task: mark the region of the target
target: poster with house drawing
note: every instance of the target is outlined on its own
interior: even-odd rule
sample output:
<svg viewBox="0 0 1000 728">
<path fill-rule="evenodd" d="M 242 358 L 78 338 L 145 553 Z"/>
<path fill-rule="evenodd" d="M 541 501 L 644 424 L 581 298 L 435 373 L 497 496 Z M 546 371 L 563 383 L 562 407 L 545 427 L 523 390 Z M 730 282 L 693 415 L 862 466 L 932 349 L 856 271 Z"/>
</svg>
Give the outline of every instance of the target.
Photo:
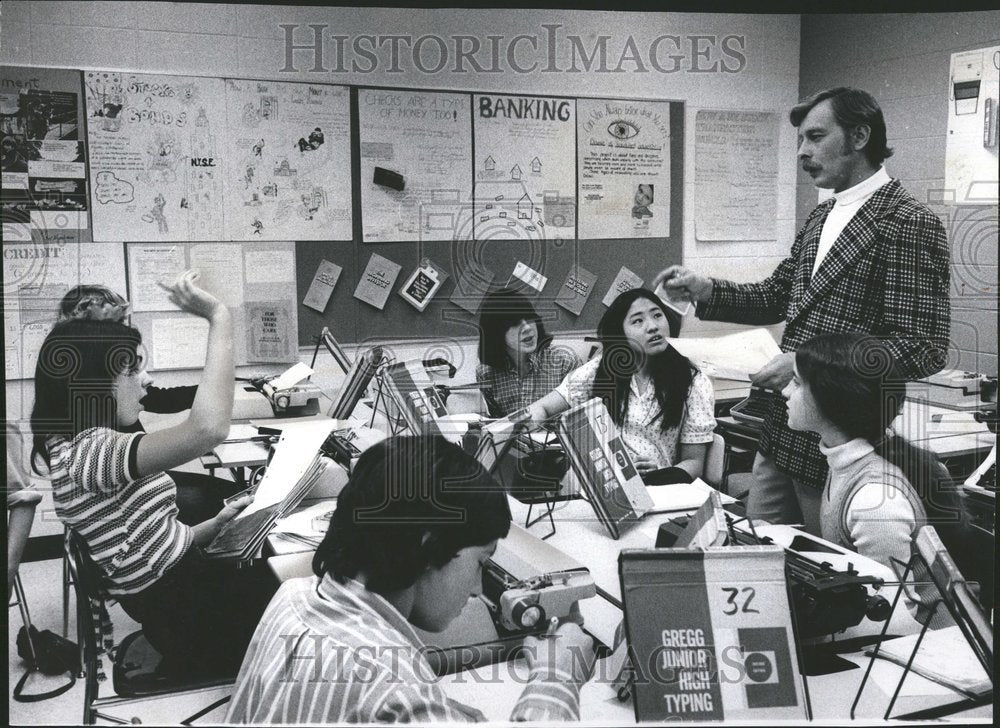
<svg viewBox="0 0 1000 728">
<path fill-rule="evenodd" d="M 223 150 L 226 131 L 224 83 L 221 79 L 86 70 L 84 76 L 90 167 L 91 205 L 95 240 L 194 241 L 223 239 L 223 217 L 220 213 L 224 171 Z"/>
<path fill-rule="evenodd" d="M 364 242 L 471 239 L 472 141 L 469 112 L 471 97 L 467 94 L 442 93 L 362 88 L 358 90 L 362 226 Z M 402 190 L 373 182 L 376 167 L 397 174 L 404 180 Z"/>
<path fill-rule="evenodd" d="M 580 98 L 577 102 L 578 131 L 579 237 L 583 239 L 669 237 L 670 183 L 670 144 L 669 103 Z"/>
<path fill-rule="evenodd" d="M 575 161 L 576 108 L 574 99 L 550 97 L 492 95 L 475 95 L 473 101 L 475 168 L 474 234 L 477 239 L 568 239 L 576 236 L 576 178 Z"/>
<path fill-rule="evenodd" d="M 341 86 L 226 79 L 227 132 L 224 142 L 225 218 L 226 240 L 350 240 L 352 233 L 349 89 Z"/>
</svg>

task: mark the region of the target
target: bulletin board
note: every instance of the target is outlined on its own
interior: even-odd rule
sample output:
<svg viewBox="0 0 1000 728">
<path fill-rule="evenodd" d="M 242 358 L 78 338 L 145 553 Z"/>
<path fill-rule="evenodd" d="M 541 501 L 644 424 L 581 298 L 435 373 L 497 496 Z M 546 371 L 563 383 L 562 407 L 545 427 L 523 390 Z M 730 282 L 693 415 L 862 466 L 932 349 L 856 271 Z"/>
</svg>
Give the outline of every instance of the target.
<svg viewBox="0 0 1000 728">
<path fill-rule="evenodd" d="M 521 261 L 548 278 L 541 293 L 515 279 L 510 283 L 531 298 L 550 332 L 593 333 L 605 309 L 602 300 L 622 266 L 626 266 L 649 284 L 657 272 L 682 258 L 683 194 L 684 102 L 639 102 L 668 106 L 669 190 L 655 199 L 669 221 L 665 235 L 580 239 L 578 227 L 568 238 L 546 239 L 528 234 L 472 240 L 472 235 L 451 232 L 464 227 L 456 222 L 444 234 L 422 233 L 403 242 L 363 242 L 362 186 L 371 180 L 354 178 L 354 244 L 349 246 L 310 241 L 296 242 L 296 261 L 299 343 L 307 347 L 313 341 L 326 325 L 340 341 L 355 343 L 387 339 L 456 338 L 478 336 L 478 316 L 451 302 L 458 282 L 469 268 L 492 272 L 494 288 L 507 284 L 517 263 Z M 361 302 L 352 295 L 372 253 L 381 255 L 402 267 L 383 310 Z M 424 258 L 428 258 L 449 276 L 423 312 L 418 311 L 398 294 L 405 280 Z M 592 293 L 578 317 L 554 302 L 572 267 L 580 266 L 597 276 Z M 344 269 L 322 314 L 301 304 L 323 259 Z M 358 131 L 358 103 L 352 103 L 352 169 L 363 169 Z M 575 148 L 567 163 L 574 167 Z M 624 106 L 625 100 L 607 100 Z M 601 99 L 586 99 L 588 105 Z"/>
<path fill-rule="evenodd" d="M 286 363 L 298 361 L 297 306 L 288 294 L 295 279 L 294 243 L 273 242 L 227 243 L 131 243 L 126 245 L 128 288 L 133 323 L 142 333 L 150 368 L 157 370 L 200 368 L 204 367 L 209 323 L 199 317 L 180 311 L 158 284 L 189 268 L 197 269 L 201 276 L 197 284 L 213 294 L 231 310 L 234 327 L 234 360 L 237 365 L 264 363 Z"/>
</svg>

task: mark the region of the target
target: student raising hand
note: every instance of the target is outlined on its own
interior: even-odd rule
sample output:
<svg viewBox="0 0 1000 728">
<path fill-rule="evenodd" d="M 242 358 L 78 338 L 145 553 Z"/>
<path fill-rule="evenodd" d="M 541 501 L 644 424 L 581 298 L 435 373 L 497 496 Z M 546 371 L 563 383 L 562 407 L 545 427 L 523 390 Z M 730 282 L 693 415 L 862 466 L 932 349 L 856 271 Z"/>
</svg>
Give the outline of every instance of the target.
<svg viewBox="0 0 1000 728">
<path fill-rule="evenodd" d="M 200 275 L 196 270 L 188 270 L 180 274 L 171 285 L 159 284 L 163 289 L 169 292 L 169 300 L 184 311 L 209 320 L 219 309 L 224 308 L 219 300 L 215 296 L 195 285 Z"/>
</svg>

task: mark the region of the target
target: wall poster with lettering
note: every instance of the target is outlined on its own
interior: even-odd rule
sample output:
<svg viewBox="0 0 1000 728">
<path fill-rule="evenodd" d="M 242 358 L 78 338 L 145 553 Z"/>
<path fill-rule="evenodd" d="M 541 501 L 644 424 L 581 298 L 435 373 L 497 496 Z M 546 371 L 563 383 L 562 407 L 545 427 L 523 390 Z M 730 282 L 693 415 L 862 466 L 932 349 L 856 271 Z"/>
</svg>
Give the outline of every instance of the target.
<svg viewBox="0 0 1000 728">
<path fill-rule="evenodd" d="M 0 71 L 0 134 L 2 182 L 2 217 L 4 242 L 39 240 L 45 243 L 81 242 L 80 230 L 88 228 L 88 202 L 83 131 L 83 106 L 79 71 L 5 66 Z"/>
<path fill-rule="evenodd" d="M 247 361 L 251 363 L 264 362 L 287 362 L 295 360 L 296 347 L 294 341 L 295 333 L 293 311 L 294 302 L 286 300 L 279 301 L 246 303 L 244 311 L 247 330 Z"/>
<path fill-rule="evenodd" d="M 586 239 L 669 237 L 670 188 L 670 106 L 668 102 L 652 102 L 603 99 L 581 99 L 577 101 L 578 129 L 579 238 Z"/>
<path fill-rule="evenodd" d="M 755 241 L 776 239 L 779 115 L 772 112 L 698 110 L 695 123 L 695 234 L 698 241 Z"/>
<path fill-rule="evenodd" d="M 350 240 L 352 234 L 349 88 L 341 86 L 226 79 L 227 132 L 224 136 L 225 222 L 227 240 Z"/>
<path fill-rule="evenodd" d="M 526 239 L 531 240 L 569 239 L 576 236 L 576 101 L 568 98 L 529 96 L 475 95 L 473 99 L 475 170 L 474 237 L 478 240 Z"/>
<path fill-rule="evenodd" d="M 620 555 L 619 566 L 627 637 L 633 674 L 632 696 L 637 722 L 689 721 L 700 722 L 765 721 L 770 723 L 805 720 L 809 717 L 799 670 L 786 583 L 784 550 L 776 545 L 693 549 L 627 549 Z"/>
<path fill-rule="evenodd" d="M 84 74 L 94 230 L 94 240 L 189 241 L 216 241 L 224 239 L 222 203 L 226 125 L 224 80 L 220 79 L 86 70 Z"/>
<path fill-rule="evenodd" d="M 472 135 L 469 113 L 470 94 L 427 92 L 360 88 L 358 92 L 363 241 L 370 242 L 471 239 Z"/>
</svg>

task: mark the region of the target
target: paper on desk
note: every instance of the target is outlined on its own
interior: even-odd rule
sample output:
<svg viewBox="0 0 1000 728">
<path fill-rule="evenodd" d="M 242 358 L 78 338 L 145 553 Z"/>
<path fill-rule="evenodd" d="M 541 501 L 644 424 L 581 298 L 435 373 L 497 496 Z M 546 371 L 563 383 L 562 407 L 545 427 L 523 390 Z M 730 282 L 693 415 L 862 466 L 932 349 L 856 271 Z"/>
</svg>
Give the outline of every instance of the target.
<svg viewBox="0 0 1000 728">
<path fill-rule="evenodd" d="M 918 674 L 931 680 L 969 695 L 974 695 L 990 690 L 992 683 L 957 625 L 943 629 L 927 631 L 910 669 Z M 918 635 L 912 634 L 907 636 L 885 642 L 879 650 L 878 657 L 905 666 L 913 651 Z"/>
<path fill-rule="evenodd" d="M 750 381 L 750 375 L 760 370 L 776 356 L 782 352 L 768 329 L 758 328 L 747 331 L 715 338 L 684 338 L 670 339 L 670 344 L 680 353 L 693 361 L 708 376 L 720 378 Z"/>
<path fill-rule="evenodd" d="M 249 424 L 232 424 L 225 441 L 243 440 L 258 436 L 257 428 Z"/>
<path fill-rule="evenodd" d="M 649 512 L 654 513 L 694 510 L 702 506 L 714 489 L 700 479 L 696 479 L 691 483 L 681 483 L 659 486 L 648 487 L 647 491 L 653 500 L 653 506 Z M 728 495 L 720 493 L 720 498 L 723 505 L 735 502 L 736 499 Z"/>
<path fill-rule="evenodd" d="M 326 525 L 321 530 L 314 527 L 314 520 L 327 515 L 336 508 L 336 501 L 323 500 L 308 507 L 294 512 L 283 518 L 276 520 L 273 532 L 296 534 L 308 538 L 324 537 L 326 530 Z M 329 519 L 325 519 L 325 524 L 329 525 Z"/>
<path fill-rule="evenodd" d="M 275 390 L 285 389 L 294 385 L 313 374 L 313 370 L 309 366 L 299 361 L 279 376 L 269 382 Z"/>
<path fill-rule="evenodd" d="M 305 422 L 285 425 L 279 440 L 273 447 L 273 455 L 255 492 L 253 502 L 236 517 L 244 518 L 256 512 L 281 502 L 312 465 L 320 446 L 329 434 L 339 423 L 335 420 L 309 420 Z"/>
</svg>

